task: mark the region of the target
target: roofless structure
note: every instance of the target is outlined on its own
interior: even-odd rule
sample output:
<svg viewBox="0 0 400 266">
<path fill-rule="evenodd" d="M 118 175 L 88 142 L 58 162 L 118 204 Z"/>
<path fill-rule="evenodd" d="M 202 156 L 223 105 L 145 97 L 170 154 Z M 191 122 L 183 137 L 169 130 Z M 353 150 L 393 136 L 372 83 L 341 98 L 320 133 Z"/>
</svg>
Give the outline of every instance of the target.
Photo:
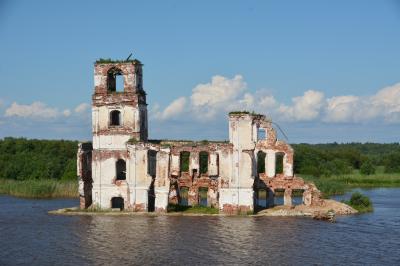
<svg viewBox="0 0 400 266">
<path fill-rule="evenodd" d="M 313 184 L 309 184 L 293 174 L 293 148 L 283 141 L 278 140 L 271 121 L 263 115 L 242 111 L 229 113 L 229 141 L 160 141 L 148 139 L 148 120 L 146 94 L 143 88 L 143 79 L 142 64 L 139 60 L 117 61 L 103 59 L 94 63 L 94 92 L 92 98 L 92 127 L 93 141 L 89 143 L 80 143 L 77 156 L 78 164 L 80 203 L 81 208 L 93 207 L 106 209 L 117 208 L 122 210 L 148 212 L 166 212 L 169 204 L 192 205 L 202 205 L 218 208 L 221 212 L 231 214 L 253 211 L 273 206 L 278 192 L 283 195 L 283 205 L 291 205 L 293 191 L 302 193 L 302 202 L 307 205 L 320 204 L 320 193 Z"/>
</svg>

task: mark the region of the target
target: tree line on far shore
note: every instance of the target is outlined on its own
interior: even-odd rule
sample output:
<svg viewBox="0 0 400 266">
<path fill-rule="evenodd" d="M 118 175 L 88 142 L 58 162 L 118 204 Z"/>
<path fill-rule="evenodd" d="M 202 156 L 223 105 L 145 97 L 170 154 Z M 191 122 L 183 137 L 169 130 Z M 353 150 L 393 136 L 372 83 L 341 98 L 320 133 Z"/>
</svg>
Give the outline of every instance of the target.
<svg viewBox="0 0 400 266">
<path fill-rule="evenodd" d="M 400 147 L 399 143 L 382 144 L 376 143 L 345 143 L 343 144 L 333 143 L 327 144 L 294 144 L 291 146 L 295 149 L 294 168 L 295 173 L 309 175 L 317 177 L 350 174 L 357 170 L 363 175 L 370 175 L 375 173 L 379 167 L 386 173 L 400 173 Z"/>
<path fill-rule="evenodd" d="M 399 143 L 384 144 L 370 143 L 347 143 L 343 144 L 333 143 L 328 144 L 292 144 L 295 151 L 294 168 L 295 173 L 318 177 L 349 174 L 356 170 L 365 175 L 370 175 L 375 173 L 378 168 L 382 169 L 387 173 L 400 173 L 400 147 Z M 7 137 L 0 140 L 0 179 L 12 179 L 16 180 L 39 179 L 76 180 L 76 163 L 77 141 L 63 140 L 42 140 Z"/>
<path fill-rule="evenodd" d="M 7 137 L 0 140 L 0 179 L 12 179 L 16 180 L 41 179 L 76 180 L 76 163 L 77 141 L 59 140 L 43 140 Z"/>
</svg>

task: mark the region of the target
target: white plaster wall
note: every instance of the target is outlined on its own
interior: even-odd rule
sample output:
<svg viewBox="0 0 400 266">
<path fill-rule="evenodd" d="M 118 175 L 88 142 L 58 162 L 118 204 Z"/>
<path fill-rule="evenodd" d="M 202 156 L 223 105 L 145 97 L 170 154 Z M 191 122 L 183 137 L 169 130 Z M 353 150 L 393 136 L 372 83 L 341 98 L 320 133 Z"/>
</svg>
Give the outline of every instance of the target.
<svg viewBox="0 0 400 266">
<path fill-rule="evenodd" d="M 209 156 L 208 173 L 210 176 L 214 176 L 218 175 L 218 169 L 217 160 L 218 154 L 216 153 L 210 153 Z"/>
<path fill-rule="evenodd" d="M 199 153 L 197 152 L 192 152 L 190 153 L 189 162 L 189 170 L 190 176 L 193 172 L 193 169 L 197 169 L 197 173 L 199 174 Z"/>
<path fill-rule="evenodd" d="M 178 176 L 180 171 L 180 156 L 178 155 L 171 155 L 171 175 L 173 175 Z"/>
<path fill-rule="evenodd" d="M 122 150 L 126 150 L 126 145 L 127 141 L 132 137 L 128 134 L 124 135 L 117 134 L 115 135 L 94 135 L 93 138 L 93 148 L 96 149 L 103 149 Z"/>
<path fill-rule="evenodd" d="M 148 187 L 136 187 L 135 190 L 136 193 L 135 198 L 135 204 L 144 204 L 146 209 L 147 209 L 148 197 Z"/>
<path fill-rule="evenodd" d="M 219 202 L 219 207 L 222 211 L 224 203 L 225 204 L 234 205 L 237 205 L 238 201 L 238 194 L 237 189 L 227 188 L 221 188 L 219 192 L 220 193 Z"/>
<path fill-rule="evenodd" d="M 115 165 L 116 159 L 112 158 L 100 161 L 98 160 L 93 160 L 92 163 L 92 174 L 93 184 L 111 184 L 116 175 L 116 170 Z"/>
<path fill-rule="evenodd" d="M 251 210 L 252 208 L 253 210 L 253 202 L 254 192 L 252 188 L 240 188 L 238 191 L 239 196 L 238 199 L 238 205 L 241 206 L 249 206 Z"/>
<path fill-rule="evenodd" d="M 110 119 L 110 111 L 117 110 L 121 112 L 121 125 L 131 128 L 135 131 L 139 132 L 139 124 L 135 123 L 139 120 L 139 108 L 131 106 L 116 104 L 117 105 L 94 107 L 92 109 L 92 118 L 93 118 L 92 122 L 97 130 L 93 132 L 97 132 L 99 130 L 105 130 L 109 129 Z"/>
<path fill-rule="evenodd" d="M 227 152 L 219 152 L 219 176 L 225 180 L 229 180 L 231 184 L 232 168 L 232 158 L 231 153 Z"/>
<path fill-rule="evenodd" d="M 293 165 L 288 162 L 288 158 L 287 154 L 284 155 L 283 166 L 283 171 L 285 176 L 293 176 Z"/>
<path fill-rule="evenodd" d="M 108 209 L 106 208 L 111 208 L 111 199 L 114 197 L 120 197 L 124 198 L 125 204 L 124 203 L 125 207 L 126 208 L 130 207 L 128 205 L 130 201 L 129 189 L 129 185 L 127 183 L 123 183 L 119 186 L 114 185 L 116 184 L 97 184 L 93 186 L 92 192 L 93 204 L 98 207 Z"/>
<path fill-rule="evenodd" d="M 247 188 L 252 187 L 254 182 L 253 171 L 253 165 L 252 159 L 248 153 L 242 151 L 239 164 L 239 186 L 242 188 Z"/>
<path fill-rule="evenodd" d="M 266 168 L 267 176 L 270 177 L 274 177 L 276 172 L 275 165 L 276 167 L 276 156 L 275 151 L 271 150 L 267 150 L 266 153 Z"/>
<path fill-rule="evenodd" d="M 168 179 L 169 171 L 169 152 L 164 151 L 160 151 L 157 153 L 156 170 L 156 179 L 155 184 L 157 187 L 161 187 L 166 185 L 169 178 Z"/>
<path fill-rule="evenodd" d="M 253 209 L 253 193 L 254 193 L 252 188 L 240 188 L 230 189 L 232 188 L 227 189 L 221 188 L 220 190 L 219 207 L 222 211 L 224 204 L 240 206 L 247 206 L 251 209 Z"/>
<path fill-rule="evenodd" d="M 229 131 L 230 141 L 234 146 L 235 149 L 254 149 L 255 143 L 253 140 L 253 126 L 252 117 L 249 115 L 238 117 L 229 117 Z"/>
<path fill-rule="evenodd" d="M 158 187 L 160 188 L 155 188 L 155 197 L 156 195 L 155 202 L 155 208 L 158 209 L 162 209 L 167 210 L 168 205 L 168 201 L 169 187 Z"/>
<path fill-rule="evenodd" d="M 152 179 L 147 173 L 147 149 L 137 149 L 133 151 L 135 152 L 131 152 L 131 158 L 134 158 L 132 166 L 133 166 L 133 169 L 131 168 L 134 181 L 134 185 L 137 187 L 144 187 L 149 188 Z"/>
</svg>

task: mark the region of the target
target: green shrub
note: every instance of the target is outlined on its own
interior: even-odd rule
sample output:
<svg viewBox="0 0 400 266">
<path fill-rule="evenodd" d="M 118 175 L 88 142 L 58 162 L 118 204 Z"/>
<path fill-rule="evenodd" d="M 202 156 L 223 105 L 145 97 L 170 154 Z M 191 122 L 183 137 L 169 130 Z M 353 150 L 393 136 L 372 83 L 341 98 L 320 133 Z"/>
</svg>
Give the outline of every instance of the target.
<svg viewBox="0 0 400 266">
<path fill-rule="evenodd" d="M 386 174 L 387 173 L 400 173 L 400 152 L 394 152 L 386 156 L 384 163 L 385 169 Z"/>
<path fill-rule="evenodd" d="M 376 172 L 376 168 L 375 167 L 370 160 L 366 160 L 368 161 L 365 161 L 362 165 L 360 169 L 360 173 L 364 175 L 371 175 L 375 173 Z"/>
<path fill-rule="evenodd" d="M 373 210 L 373 206 L 372 203 L 368 197 L 358 192 L 354 192 L 351 197 L 351 199 L 347 202 L 346 203 L 361 213 L 370 212 L 374 211 Z"/>
</svg>

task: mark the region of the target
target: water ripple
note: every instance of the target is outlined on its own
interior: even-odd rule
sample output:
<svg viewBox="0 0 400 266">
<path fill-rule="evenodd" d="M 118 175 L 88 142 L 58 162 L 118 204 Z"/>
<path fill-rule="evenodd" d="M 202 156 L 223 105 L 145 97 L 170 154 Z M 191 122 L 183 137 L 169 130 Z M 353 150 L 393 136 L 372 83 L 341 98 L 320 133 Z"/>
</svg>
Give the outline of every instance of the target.
<svg viewBox="0 0 400 266">
<path fill-rule="evenodd" d="M 339 218 L 336 224 L 320 222 L 305 218 L 278 217 L 144 217 L 112 217 L 108 216 L 82 217 L 54 216 L 46 214 L 48 210 L 69 206 L 77 205 L 77 200 L 27 200 L 4 196 L 0 197 L 0 265 L 157 265 L 161 264 L 176 265 L 188 264 L 201 265 L 243 264 L 284 265 L 323 265 L 342 264 L 365 265 L 399 265 L 400 243 L 400 189 L 378 189 L 362 191 L 371 197 L 375 207 L 375 213 Z"/>
</svg>

